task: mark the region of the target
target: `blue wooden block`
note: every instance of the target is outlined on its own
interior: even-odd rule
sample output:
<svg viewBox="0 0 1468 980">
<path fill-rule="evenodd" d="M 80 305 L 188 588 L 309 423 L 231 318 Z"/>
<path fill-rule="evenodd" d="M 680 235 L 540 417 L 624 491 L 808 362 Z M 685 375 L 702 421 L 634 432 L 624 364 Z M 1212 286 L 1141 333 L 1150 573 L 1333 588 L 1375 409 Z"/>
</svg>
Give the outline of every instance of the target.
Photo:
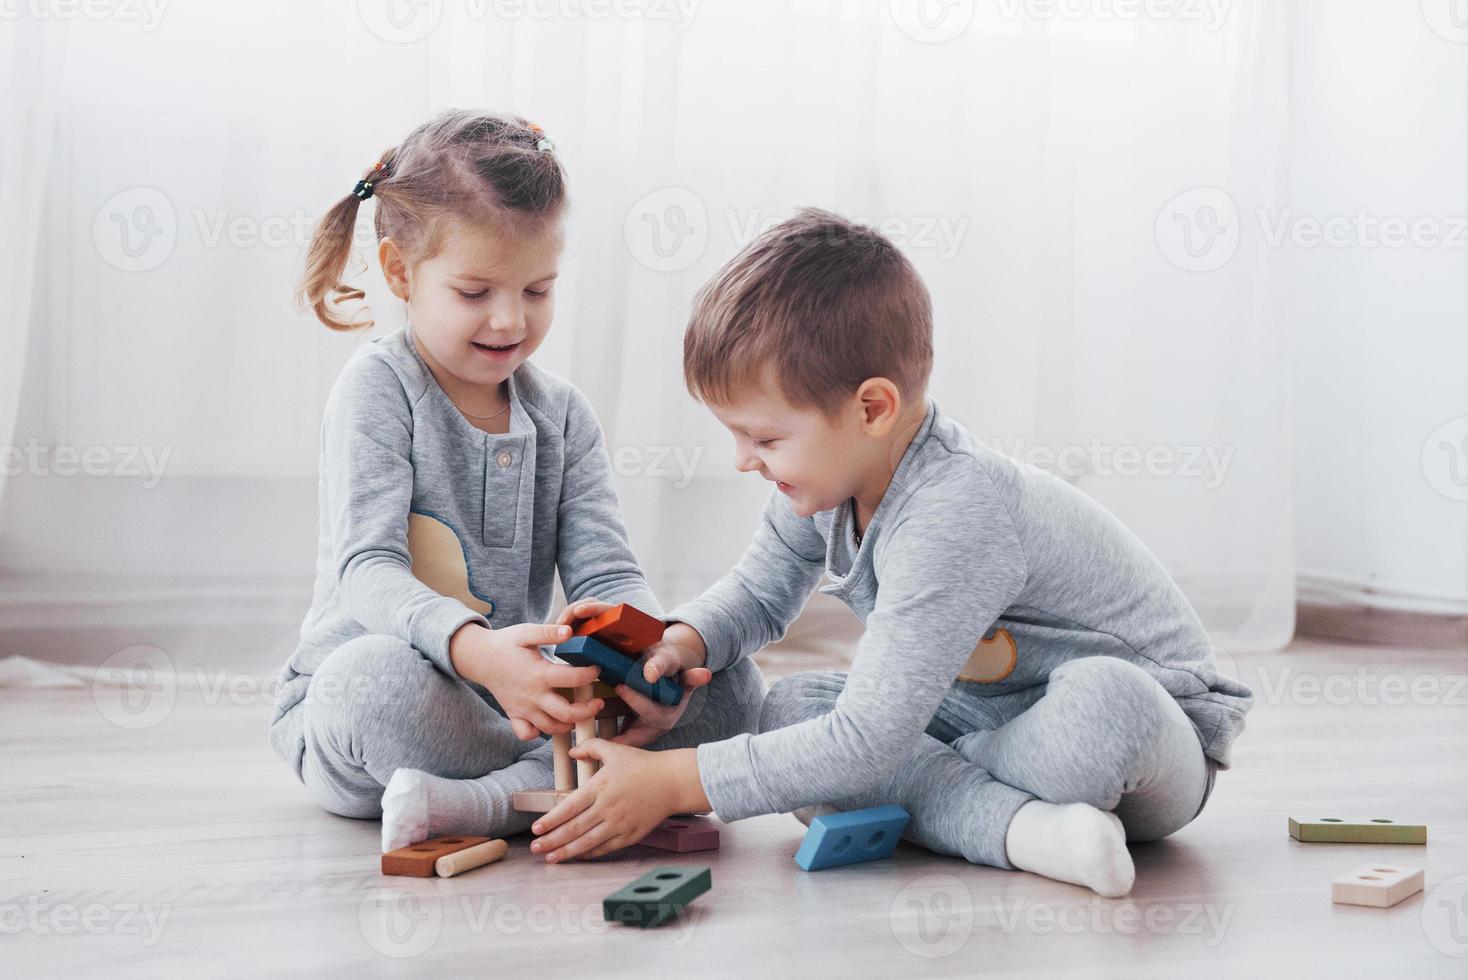
<svg viewBox="0 0 1468 980">
<path fill-rule="evenodd" d="M 900 806 L 889 805 L 880 807 L 818 816 L 813 819 L 802 844 L 795 856 L 796 865 L 808 872 L 884 858 L 892 853 L 909 819 L 909 813 Z"/>
<path fill-rule="evenodd" d="M 591 637 L 573 637 L 572 639 L 555 647 L 555 655 L 568 663 L 578 666 L 595 666 L 601 669 L 600 680 L 614 686 L 625 683 L 634 690 L 665 706 L 677 706 L 682 696 L 682 687 L 670 677 L 660 677 L 656 684 L 650 685 L 643 676 L 639 663 Z"/>
</svg>

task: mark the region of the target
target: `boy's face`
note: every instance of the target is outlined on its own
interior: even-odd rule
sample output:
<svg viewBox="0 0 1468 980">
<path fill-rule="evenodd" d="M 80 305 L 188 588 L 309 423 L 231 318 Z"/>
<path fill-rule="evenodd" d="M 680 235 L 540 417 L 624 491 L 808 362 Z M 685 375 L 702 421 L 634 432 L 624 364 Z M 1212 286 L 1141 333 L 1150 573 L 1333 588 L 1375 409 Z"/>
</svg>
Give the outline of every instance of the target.
<svg viewBox="0 0 1468 980">
<path fill-rule="evenodd" d="M 730 402 L 707 406 L 735 437 L 735 468 L 742 472 L 758 472 L 789 498 L 794 512 L 803 517 L 841 506 L 859 492 L 874 461 L 874 450 L 880 449 L 861 427 L 862 407 L 856 399 L 840 407 L 831 417 L 816 408 L 798 408 L 790 404 L 773 384 L 765 383 L 746 391 Z"/>
</svg>

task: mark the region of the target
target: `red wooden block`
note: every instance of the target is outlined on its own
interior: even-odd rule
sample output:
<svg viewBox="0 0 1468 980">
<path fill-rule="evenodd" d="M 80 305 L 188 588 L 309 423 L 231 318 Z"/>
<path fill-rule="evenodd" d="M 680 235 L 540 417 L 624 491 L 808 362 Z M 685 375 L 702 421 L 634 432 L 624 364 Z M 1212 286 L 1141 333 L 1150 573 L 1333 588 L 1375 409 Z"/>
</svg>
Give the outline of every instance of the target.
<svg viewBox="0 0 1468 980">
<path fill-rule="evenodd" d="M 662 622 L 628 604 L 623 603 L 610 609 L 598 616 L 573 624 L 574 636 L 590 636 L 620 652 L 634 657 L 661 639 L 666 627 Z"/>
<path fill-rule="evenodd" d="M 638 843 L 657 849 L 681 853 L 718 849 L 720 836 L 717 828 L 709 823 L 689 818 L 672 818 L 665 821 Z"/>
<path fill-rule="evenodd" d="M 438 858 L 490 841 L 488 837 L 462 836 L 455 835 L 433 838 L 399 849 L 383 853 L 381 857 L 381 871 L 382 875 L 429 877 L 435 877 L 435 865 Z"/>
</svg>

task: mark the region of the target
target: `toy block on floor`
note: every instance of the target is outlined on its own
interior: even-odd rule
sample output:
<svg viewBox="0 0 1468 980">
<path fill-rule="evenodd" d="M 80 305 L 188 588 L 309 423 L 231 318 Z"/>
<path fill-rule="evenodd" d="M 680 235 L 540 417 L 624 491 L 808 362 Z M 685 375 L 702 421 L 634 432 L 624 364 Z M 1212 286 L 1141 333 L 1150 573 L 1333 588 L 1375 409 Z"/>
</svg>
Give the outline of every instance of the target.
<svg viewBox="0 0 1468 980">
<path fill-rule="evenodd" d="M 384 853 L 381 857 L 381 871 L 382 875 L 399 876 L 433 877 L 438 859 L 488 842 L 491 838 L 466 836 L 442 836 Z"/>
<path fill-rule="evenodd" d="M 1331 895 L 1333 903 L 1385 908 L 1391 907 L 1422 891 L 1424 886 L 1424 873 L 1422 869 L 1383 863 L 1366 865 L 1332 882 Z"/>
<path fill-rule="evenodd" d="M 692 900 L 711 888 L 711 873 L 708 867 L 664 866 L 653 869 L 603 900 L 604 920 L 643 927 L 657 926 L 681 912 Z"/>
<path fill-rule="evenodd" d="M 887 806 L 818 816 L 813 819 L 795 858 L 797 865 L 808 872 L 884 858 L 892 853 L 909 819 L 908 811 L 899 806 Z"/>
<path fill-rule="evenodd" d="M 595 617 L 573 623 L 574 636 L 592 636 L 604 644 L 622 653 L 635 656 L 661 639 L 666 628 L 662 622 L 634 607 L 625 603 L 616 606 Z"/>
<path fill-rule="evenodd" d="M 508 843 L 502 839 L 492 839 L 481 844 L 440 857 L 435 862 L 434 869 L 439 877 L 448 878 L 498 861 L 504 857 L 508 850 Z"/>
<path fill-rule="evenodd" d="M 1425 824 L 1404 823 L 1385 818 L 1351 819 L 1332 817 L 1304 818 L 1289 817 L 1289 835 L 1298 841 L 1311 843 L 1425 844 L 1427 840 L 1427 828 Z"/>
<path fill-rule="evenodd" d="M 512 795 L 512 808 L 518 812 L 544 813 L 550 811 L 564 799 L 570 795 L 572 791 L 542 790 L 517 792 Z"/>
<path fill-rule="evenodd" d="M 685 853 L 718 849 L 720 840 L 719 829 L 708 822 L 689 818 L 672 818 L 663 822 L 639 842 L 643 846 L 679 853 Z"/>
<path fill-rule="evenodd" d="M 601 679 L 614 686 L 625 683 L 634 690 L 665 706 L 677 705 L 682 696 L 682 687 L 669 677 L 660 677 L 656 684 L 649 684 L 644 678 L 640 664 L 592 637 L 573 637 L 572 639 L 555 647 L 555 654 L 560 659 L 577 666 L 591 665 L 601 669 Z"/>
</svg>

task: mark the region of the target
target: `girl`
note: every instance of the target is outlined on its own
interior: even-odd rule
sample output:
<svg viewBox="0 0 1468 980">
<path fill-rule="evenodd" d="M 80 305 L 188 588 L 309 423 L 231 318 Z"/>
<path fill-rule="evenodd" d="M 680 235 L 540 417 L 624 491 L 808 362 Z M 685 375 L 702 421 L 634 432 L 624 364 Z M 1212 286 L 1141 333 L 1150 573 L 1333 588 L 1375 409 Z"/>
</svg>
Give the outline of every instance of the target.
<svg viewBox="0 0 1468 980">
<path fill-rule="evenodd" d="M 573 706 L 556 690 L 591 683 L 597 670 L 550 663 L 538 648 L 570 637 L 569 621 L 625 600 L 653 613 L 660 609 L 630 549 L 597 419 L 579 390 L 528 362 L 551 328 L 566 201 L 563 168 L 543 131 L 519 118 L 451 110 L 422 125 L 384 155 L 318 223 L 298 297 L 330 329 L 369 327 L 369 317 L 345 318 L 338 307 L 365 294 L 341 282 L 360 204 L 373 198 L 378 259 L 390 290 L 406 305 L 406 327 L 358 349 L 332 388 L 323 419 L 319 489 L 320 530 L 315 588 L 298 647 L 284 670 L 270 739 L 321 806 L 344 817 L 381 818 L 384 851 L 447 832 L 499 837 L 525 828 L 531 819 L 510 809 L 511 793 L 554 786 L 550 743 L 541 735 L 566 732 L 601 709 L 600 700 Z M 706 671 L 687 671 L 682 681 L 700 710 L 660 709 L 625 687 L 618 691 L 640 715 L 630 741 L 656 741 L 655 748 L 684 747 L 754 729 L 763 690 L 758 670 L 753 667 L 710 678 Z M 569 603 L 557 625 L 546 625 L 557 571 Z"/>
</svg>

